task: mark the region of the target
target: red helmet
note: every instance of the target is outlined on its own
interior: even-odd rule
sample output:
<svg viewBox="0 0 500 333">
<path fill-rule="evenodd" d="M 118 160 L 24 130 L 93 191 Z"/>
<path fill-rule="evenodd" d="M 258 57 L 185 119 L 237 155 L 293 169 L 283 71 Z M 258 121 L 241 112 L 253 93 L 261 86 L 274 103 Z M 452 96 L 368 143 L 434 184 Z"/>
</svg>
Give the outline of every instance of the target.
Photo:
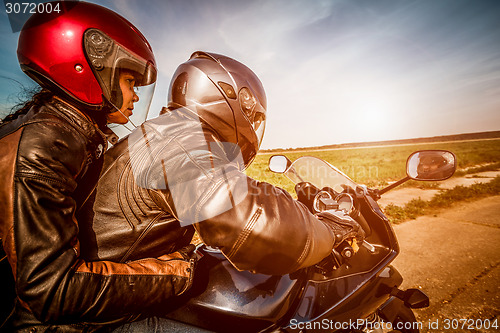
<svg viewBox="0 0 500 333">
<path fill-rule="evenodd" d="M 56 4 L 60 12 L 38 13 L 31 16 L 24 26 L 20 34 L 18 48 L 18 58 L 22 70 L 43 87 L 47 88 L 69 102 L 97 111 L 104 110 L 108 112 L 119 109 L 123 101 L 118 79 L 121 70 L 126 70 L 134 74 L 137 86 L 153 86 L 150 90 L 149 103 L 151 98 L 157 71 L 153 52 L 146 38 L 126 19 L 114 12 L 101 6 L 89 3 L 60 1 Z M 55 1 L 52 8 L 56 8 Z"/>
<path fill-rule="evenodd" d="M 224 141 L 236 144 L 239 148 L 243 157 L 245 166 L 249 165 L 257 154 L 264 134 L 266 115 L 266 97 L 264 89 L 258 77 L 247 67 L 234 59 L 221 55 L 199 51 L 192 54 L 189 60 L 179 66 L 173 76 L 169 90 L 168 99 L 168 106 L 172 108 L 186 106 L 194 110 L 202 120 L 212 127 Z"/>
</svg>

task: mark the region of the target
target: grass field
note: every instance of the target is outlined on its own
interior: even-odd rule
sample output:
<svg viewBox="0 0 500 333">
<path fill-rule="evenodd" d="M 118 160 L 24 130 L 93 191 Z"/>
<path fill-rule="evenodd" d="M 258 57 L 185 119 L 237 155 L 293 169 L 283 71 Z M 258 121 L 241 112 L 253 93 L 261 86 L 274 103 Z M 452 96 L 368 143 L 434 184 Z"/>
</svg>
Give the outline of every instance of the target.
<svg viewBox="0 0 500 333">
<path fill-rule="evenodd" d="M 451 151 L 457 155 L 459 175 L 467 173 L 466 169 L 492 163 L 493 168 L 500 168 L 500 139 L 493 140 L 484 140 L 432 143 L 409 145 L 401 145 L 355 148 L 315 151 L 302 151 L 298 152 L 288 151 L 284 154 L 293 161 L 299 157 L 308 155 L 322 158 L 338 168 L 358 183 L 367 185 L 371 187 L 380 187 L 404 177 L 407 157 L 414 151 L 428 149 L 442 149 Z M 283 188 L 292 193 L 294 186 L 286 177 L 270 172 L 267 165 L 269 158 L 272 154 L 264 153 L 258 155 L 246 173 L 257 180 L 265 181 Z M 436 184 L 411 181 L 405 186 L 422 186 L 432 187 Z"/>
<path fill-rule="evenodd" d="M 392 203 L 385 207 L 384 211 L 386 215 L 392 223 L 398 223 L 409 219 L 413 219 L 419 216 L 431 214 L 442 208 L 449 208 L 454 203 L 479 199 L 486 196 L 499 195 L 500 193 L 500 175 L 487 183 L 480 183 L 474 184 L 468 187 L 464 186 L 457 186 L 449 190 L 441 191 L 429 201 L 426 201 L 419 198 L 410 201 L 402 207 L 392 204 Z"/>
</svg>

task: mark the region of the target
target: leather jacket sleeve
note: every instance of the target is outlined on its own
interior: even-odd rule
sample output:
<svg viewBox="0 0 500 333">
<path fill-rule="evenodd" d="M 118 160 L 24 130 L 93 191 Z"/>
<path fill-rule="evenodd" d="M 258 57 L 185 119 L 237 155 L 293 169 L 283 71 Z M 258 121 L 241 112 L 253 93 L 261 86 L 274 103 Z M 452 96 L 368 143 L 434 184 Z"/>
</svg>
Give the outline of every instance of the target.
<svg viewBox="0 0 500 333">
<path fill-rule="evenodd" d="M 197 122 L 184 119 L 176 119 L 174 112 L 165 117 L 143 124 L 142 131 L 136 131 L 137 136 L 130 138 L 132 168 L 136 183 L 143 188 L 155 189 L 162 202 L 163 208 L 171 213 L 184 225 L 193 224 L 201 237 L 206 244 L 220 248 L 229 261 L 238 269 L 274 275 L 282 275 L 317 263 L 331 252 L 334 242 L 334 236 L 330 228 L 308 211 L 304 205 L 294 199 L 285 191 L 272 185 L 249 178 L 240 169 L 242 159 L 237 156 L 238 149 L 229 143 L 220 142 L 210 128 Z"/>
<path fill-rule="evenodd" d="M 226 183 L 213 189 L 215 195 L 205 203 L 208 210 L 217 196 L 227 191 L 226 186 L 233 190 L 242 183 L 247 182 L 248 193 L 244 197 L 235 207 L 216 216 L 196 224 L 195 227 L 206 244 L 219 247 L 233 265 L 239 269 L 274 275 L 282 275 L 315 264 L 331 253 L 334 242 L 334 237 L 331 229 L 309 212 L 305 206 L 291 197 L 286 191 L 264 182 L 259 182 L 246 176 L 239 171 L 227 179 Z"/>
<path fill-rule="evenodd" d="M 150 258 L 124 263 L 117 263 L 106 261 L 84 262 L 79 255 L 78 223 L 74 217 L 76 206 L 73 196 L 81 176 L 87 166 L 87 143 L 77 131 L 61 121 L 44 121 L 20 128 L 21 132 L 13 182 L 13 199 L 12 203 L 14 215 L 12 226 L 7 232 L 12 234 L 14 245 L 5 244 L 16 279 L 16 290 L 21 303 L 32 311 L 38 320 L 45 322 L 70 322 L 81 321 L 101 323 L 134 316 L 141 312 L 145 306 L 159 304 L 167 298 L 183 292 L 190 284 L 193 264 L 175 253 L 169 256 L 160 258 Z"/>
</svg>

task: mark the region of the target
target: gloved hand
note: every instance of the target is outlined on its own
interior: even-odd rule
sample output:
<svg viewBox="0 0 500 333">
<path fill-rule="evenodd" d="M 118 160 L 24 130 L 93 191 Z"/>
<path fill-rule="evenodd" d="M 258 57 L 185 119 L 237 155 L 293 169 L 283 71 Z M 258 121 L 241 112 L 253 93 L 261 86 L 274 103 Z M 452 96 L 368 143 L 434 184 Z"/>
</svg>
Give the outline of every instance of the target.
<svg viewBox="0 0 500 333">
<path fill-rule="evenodd" d="M 172 277 L 171 281 L 175 296 L 176 295 L 181 295 L 192 286 L 195 268 L 198 258 L 194 251 L 197 248 L 192 243 L 175 252 L 161 256 L 157 259 L 164 262 L 170 267 Z"/>
<path fill-rule="evenodd" d="M 188 261 L 192 259 L 196 261 L 198 257 L 197 256 L 194 251 L 196 250 L 196 246 L 194 244 L 190 244 L 178 250 L 177 252 L 182 255 L 183 258 Z"/>
<path fill-rule="evenodd" d="M 341 211 L 328 210 L 317 214 L 318 219 L 319 219 L 326 223 L 332 230 L 335 236 L 335 242 L 333 248 L 337 247 L 342 243 L 347 240 L 355 240 L 358 242 L 362 242 L 365 237 L 365 232 L 357 222 L 348 215 Z"/>
</svg>

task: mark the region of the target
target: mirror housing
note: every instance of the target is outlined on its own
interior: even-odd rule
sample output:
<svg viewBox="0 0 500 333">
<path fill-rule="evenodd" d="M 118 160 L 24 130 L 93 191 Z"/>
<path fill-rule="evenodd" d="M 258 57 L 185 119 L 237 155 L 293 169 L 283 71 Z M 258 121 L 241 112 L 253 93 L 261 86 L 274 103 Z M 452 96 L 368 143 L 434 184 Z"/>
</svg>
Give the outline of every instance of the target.
<svg viewBox="0 0 500 333">
<path fill-rule="evenodd" d="M 456 156 L 451 152 L 443 150 L 423 150 L 412 153 L 407 160 L 407 168 L 406 166 L 407 175 L 410 179 L 422 181 L 438 181 L 450 178 L 454 173 L 456 169 Z"/>
<path fill-rule="evenodd" d="M 291 165 L 292 163 L 286 156 L 282 155 L 274 155 L 270 157 L 268 166 L 271 171 L 277 173 L 283 173 L 287 171 Z"/>
</svg>

